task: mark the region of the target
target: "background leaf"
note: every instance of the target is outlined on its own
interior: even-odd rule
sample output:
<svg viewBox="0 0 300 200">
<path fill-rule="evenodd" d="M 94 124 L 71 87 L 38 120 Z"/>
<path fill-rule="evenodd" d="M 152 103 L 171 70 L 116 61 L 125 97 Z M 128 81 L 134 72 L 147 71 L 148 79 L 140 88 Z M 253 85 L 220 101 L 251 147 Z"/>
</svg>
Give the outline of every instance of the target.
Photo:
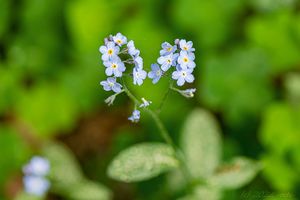
<svg viewBox="0 0 300 200">
<path fill-rule="evenodd" d="M 194 178 L 201 177 L 208 177 L 212 174 L 214 170 L 218 165 L 220 161 L 221 152 L 221 148 L 220 133 L 219 128 L 213 116 L 208 112 L 202 109 L 196 109 L 189 115 L 185 123 L 181 133 L 181 144 L 183 151 L 186 156 L 186 162 Z"/>
<path fill-rule="evenodd" d="M 175 157 L 175 153 L 170 146 L 162 143 L 141 143 L 133 146 L 123 151 L 116 156 L 109 166 L 108 170 L 108 174 L 110 177 L 120 181 L 131 182 L 145 180 L 156 176 L 164 172 L 177 167 L 179 164 L 178 160 Z"/>
<path fill-rule="evenodd" d="M 102 200 L 106 200 L 111 199 L 111 194 L 109 190 L 104 186 L 101 185 L 101 184 L 90 181 L 85 180 L 85 181 L 80 182 L 72 186 L 71 190 L 68 193 L 68 197 L 73 200 L 89 200 L 93 199 Z"/>
<path fill-rule="evenodd" d="M 259 164 L 249 159 L 240 157 L 239 158 L 235 158 L 231 163 L 221 166 L 211 178 L 209 178 L 208 183 L 213 186 L 219 188 L 230 189 L 234 189 L 239 188 L 250 182 L 255 176 L 260 168 Z"/>
</svg>

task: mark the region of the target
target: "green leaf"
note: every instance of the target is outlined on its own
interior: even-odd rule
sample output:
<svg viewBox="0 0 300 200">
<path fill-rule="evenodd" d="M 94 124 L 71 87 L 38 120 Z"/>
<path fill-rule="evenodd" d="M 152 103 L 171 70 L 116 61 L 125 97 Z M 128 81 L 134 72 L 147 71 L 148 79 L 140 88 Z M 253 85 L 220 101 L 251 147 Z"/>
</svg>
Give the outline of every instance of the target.
<svg viewBox="0 0 300 200">
<path fill-rule="evenodd" d="M 300 102 L 300 74 L 298 73 L 289 73 L 285 78 L 285 82 L 284 80 L 285 87 L 287 91 L 287 95 L 290 101 L 296 104 Z"/>
<path fill-rule="evenodd" d="M 37 196 L 29 194 L 23 191 L 19 193 L 15 199 L 16 200 L 42 200 L 45 198 L 43 197 Z"/>
<path fill-rule="evenodd" d="M 208 186 L 199 186 L 195 188 L 192 194 L 186 196 L 179 199 L 177 200 L 217 200 L 221 199 L 222 193 L 220 189 Z"/>
<path fill-rule="evenodd" d="M 170 146 L 162 143 L 141 143 L 133 146 L 119 153 L 109 166 L 108 170 L 108 174 L 111 178 L 122 181 L 127 182 L 132 182 L 146 180 L 156 176 L 171 169 L 178 167 L 179 161 L 175 157 L 175 153 Z"/>
<path fill-rule="evenodd" d="M 69 192 L 68 197 L 73 200 L 88 200 L 92 199 L 103 200 L 107 200 L 111 199 L 111 194 L 109 190 L 104 186 L 98 183 L 97 183 L 90 181 L 87 180 L 80 182 L 72 186 L 70 191 Z"/>
<path fill-rule="evenodd" d="M 49 159 L 51 167 L 49 178 L 53 183 L 53 186 L 54 190 L 65 190 L 65 188 L 69 188 L 69 185 L 79 182 L 83 179 L 83 177 L 79 166 L 76 160 L 68 149 L 62 145 L 58 144 L 50 144 L 44 148 L 44 156 Z"/>
<path fill-rule="evenodd" d="M 220 131 L 216 121 L 212 115 L 206 111 L 202 109 L 196 109 L 189 115 L 186 121 L 181 134 L 181 143 L 183 151 L 186 157 L 186 162 L 192 174 L 195 178 L 200 177 L 208 177 L 213 174 L 214 171 L 220 162 L 221 150 Z"/>
<path fill-rule="evenodd" d="M 259 170 L 260 169 L 260 165 L 258 163 L 246 158 L 238 157 L 240 158 L 235 158 L 231 163 L 221 166 L 212 177 L 208 179 L 209 186 L 210 185 L 214 187 L 228 189 L 234 189 L 239 188 L 250 182 L 255 176 Z"/>
</svg>

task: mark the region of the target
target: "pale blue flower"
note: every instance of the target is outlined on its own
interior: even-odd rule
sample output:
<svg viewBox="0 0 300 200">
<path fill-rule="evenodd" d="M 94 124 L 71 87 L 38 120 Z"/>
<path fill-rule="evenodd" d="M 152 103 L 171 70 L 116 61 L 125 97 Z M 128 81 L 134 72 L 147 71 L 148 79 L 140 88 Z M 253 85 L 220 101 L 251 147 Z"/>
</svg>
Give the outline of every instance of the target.
<svg viewBox="0 0 300 200">
<path fill-rule="evenodd" d="M 188 41 L 188 42 L 185 40 L 183 39 L 179 41 L 179 45 L 182 50 L 184 51 L 191 52 L 195 51 L 195 49 L 191 46 L 193 46 L 193 42 L 192 41 Z"/>
<path fill-rule="evenodd" d="M 105 81 L 101 81 L 100 84 L 104 87 L 102 88 L 106 91 L 111 91 L 111 90 L 115 92 L 116 93 L 122 92 L 121 91 L 122 85 L 116 82 L 116 78 L 114 77 L 110 77 Z"/>
<path fill-rule="evenodd" d="M 160 65 L 161 63 L 161 68 L 163 71 L 167 71 L 171 66 L 176 66 L 176 62 L 178 57 L 178 53 L 172 54 L 172 53 L 166 56 L 162 56 L 157 59 L 157 61 Z"/>
<path fill-rule="evenodd" d="M 140 117 L 140 111 L 138 110 L 134 110 L 132 114 L 128 119 L 133 122 L 136 123 L 139 121 Z"/>
<path fill-rule="evenodd" d="M 158 82 L 163 74 L 163 72 L 160 68 L 158 64 L 154 63 L 156 64 L 151 64 L 151 70 L 148 74 L 148 76 L 151 80 L 152 78 L 152 83 L 155 84 Z"/>
<path fill-rule="evenodd" d="M 181 67 L 177 66 L 177 70 L 172 73 L 172 78 L 175 80 L 177 80 L 177 84 L 178 86 L 182 86 L 185 82 L 192 83 L 194 81 L 194 77 L 191 73 L 193 72 L 193 69 L 182 69 Z"/>
<path fill-rule="evenodd" d="M 147 101 L 145 98 L 141 98 L 143 103 L 139 106 L 142 107 L 148 107 L 152 102 L 151 101 Z"/>
<path fill-rule="evenodd" d="M 117 33 L 116 35 L 112 37 L 112 38 L 116 45 L 117 44 L 119 46 L 121 46 L 127 43 L 127 38 L 123 35 L 121 33 Z"/>
<path fill-rule="evenodd" d="M 134 83 L 136 86 L 136 84 L 140 85 L 144 82 L 143 81 L 147 76 L 147 72 L 142 69 L 138 68 L 135 67 L 133 70 L 133 77 Z"/>
<path fill-rule="evenodd" d="M 44 196 L 47 192 L 48 191 L 50 186 L 50 182 L 46 179 L 42 177 L 36 176 L 27 176 L 23 177 L 23 182 L 25 191 L 30 194 L 38 196 Z"/>
<path fill-rule="evenodd" d="M 188 68 L 192 69 L 196 67 L 196 65 L 194 61 L 195 57 L 196 56 L 192 53 L 189 53 L 185 51 L 181 51 L 179 56 L 178 59 L 178 63 L 182 69 L 186 69 Z"/>
<path fill-rule="evenodd" d="M 176 45 L 173 45 L 173 46 L 169 43 L 167 42 L 163 42 L 165 43 L 162 43 L 161 47 L 164 49 L 160 50 L 160 54 L 161 56 L 165 56 L 175 52 L 177 49 Z"/>
<path fill-rule="evenodd" d="M 121 77 L 123 72 L 127 69 L 126 68 L 124 64 L 118 56 L 115 56 L 110 59 L 111 60 L 106 61 L 103 63 L 106 68 L 105 72 L 107 76 L 115 75 L 113 76 L 117 77 Z"/>
<path fill-rule="evenodd" d="M 130 40 L 127 45 L 128 49 L 128 53 L 133 57 L 139 56 L 140 52 L 139 50 L 135 48 L 134 42 L 131 40 Z"/>
<path fill-rule="evenodd" d="M 118 55 L 120 49 L 119 47 L 115 45 L 115 43 L 110 41 L 109 43 L 108 41 L 106 46 L 101 46 L 99 49 L 99 50 L 102 54 L 102 59 L 103 61 L 107 61 L 113 57 L 117 55 Z"/>
<path fill-rule="evenodd" d="M 143 61 L 142 57 L 138 56 L 137 56 L 133 58 L 134 63 L 136 68 L 142 69 L 143 67 Z"/>
<path fill-rule="evenodd" d="M 49 172 L 50 168 L 50 164 L 48 160 L 42 157 L 38 156 L 34 156 L 30 161 L 28 164 L 23 167 L 23 172 L 28 175 L 43 176 L 47 175 Z"/>
</svg>

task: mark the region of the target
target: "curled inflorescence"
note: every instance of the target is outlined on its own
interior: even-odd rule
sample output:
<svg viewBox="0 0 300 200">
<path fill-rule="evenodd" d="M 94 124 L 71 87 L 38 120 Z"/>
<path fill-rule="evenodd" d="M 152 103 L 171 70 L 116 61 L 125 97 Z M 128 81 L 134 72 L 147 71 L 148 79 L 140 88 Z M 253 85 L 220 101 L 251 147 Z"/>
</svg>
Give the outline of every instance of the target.
<svg viewBox="0 0 300 200">
<path fill-rule="evenodd" d="M 173 45 L 167 42 L 162 43 L 160 52 L 160 56 L 157 60 L 157 63 L 151 64 L 151 70 L 148 74 L 143 68 L 143 60 L 140 55 L 140 51 L 135 46 L 131 39 L 128 43 L 126 37 L 120 33 L 118 33 L 114 36 L 110 35 L 109 37 L 104 39 L 105 44 L 98 49 L 102 55 L 102 60 L 105 67 L 105 74 L 109 77 L 105 80 L 100 82 L 100 83 L 105 91 L 111 91 L 116 92 L 105 100 L 108 105 L 112 105 L 117 95 L 125 91 L 126 89 L 124 82 L 121 85 L 117 80 L 122 80 L 123 76 L 128 76 L 132 78 L 133 84 L 139 86 L 143 84 L 144 80 L 148 77 L 151 79 L 153 84 L 155 84 L 164 76 L 168 77 L 172 80 L 176 82 L 178 86 L 182 86 L 186 83 L 192 83 L 195 79 L 193 74 L 192 74 L 196 65 L 194 61 L 195 57 L 193 45 L 192 41 L 187 41 L 183 39 L 176 39 Z M 133 122 L 138 122 L 140 118 L 140 112 L 136 107 L 145 108 L 151 104 L 151 101 L 148 101 L 142 98 L 142 102 L 135 106 L 135 108 L 132 114 L 128 119 Z M 169 88 L 188 98 L 194 97 L 195 88 L 183 90 L 174 87 L 171 83 Z"/>
</svg>

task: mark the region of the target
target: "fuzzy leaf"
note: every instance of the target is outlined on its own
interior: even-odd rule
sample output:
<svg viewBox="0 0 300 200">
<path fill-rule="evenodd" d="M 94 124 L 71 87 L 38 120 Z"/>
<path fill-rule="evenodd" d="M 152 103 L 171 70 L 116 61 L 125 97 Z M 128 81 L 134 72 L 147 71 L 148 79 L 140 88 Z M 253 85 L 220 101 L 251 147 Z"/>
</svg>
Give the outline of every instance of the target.
<svg viewBox="0 0 300 200">
<path fill-rule="evenodd" d="M 46 146 L 44 150 L 44 156 L 50 161 L 51 169 L 50 171 L 49 178 L 53 183 L 54 190 L 55 189 L 56 189 L 60 191 L 66 189 L 64 188 L 69 188 L 70 185 L 81 181 L 83 178 L 80 168 L 76 160 L 68 149 L 62 145 L 56 144 L 51 144 L 47 146 Z"/>
<path fill-rule="evenodd" d="M 183 151 L 186 157 L 186 162 L 192 174 L 195 178 L 200 177 L 208 177 L 213 174 L 213 172 L 218 165 L 220 161 L 221 152 L 221 148 L 220 133 L 219 128 L 215 120 L 211 114 L 204 110 L 200 109 L 196 109 L 189 115 L 186 121 L 181 134 L 181 143 Z"/>
<path fill-rule="evenodd" d="M 249 159 L 240 157 L 241 158 L 235 158 L 231 163 L 221 166 L 211 178 L 209 178 L 208 183 L 213 186 L 219 188 L 230 189 L 234 189 L 239 188 L 245 185 L 251 181 L 255 176 L 259 170 L 261 166 L 257 163 Z"/>
<path fill-rule="evenodd" d="M 162 143 L 143 143 L 132 146 L 123 151 L 116 156 L 109 166 L 108 170 L 108 174 L 111 178 L 122 181 L 127 182 L 132 182 L 145 180 L 149 179 L 178 166 L 179 164 L 178 160 L 175 158 L 175 154 L 170 146 Z"/>
<path fill-rule="evenodd" d="M 84 181 L 83 181 L 73 185 L 70 189 L 71 189 L 69 192 L 68 197 L 73 200 L 88 200 L 92 199 L 103 200 L 107 200 L 111 199 L 111 194 L 109 190 L 104 186 L 98 183 L 86 180 Z"/>
</svg>

